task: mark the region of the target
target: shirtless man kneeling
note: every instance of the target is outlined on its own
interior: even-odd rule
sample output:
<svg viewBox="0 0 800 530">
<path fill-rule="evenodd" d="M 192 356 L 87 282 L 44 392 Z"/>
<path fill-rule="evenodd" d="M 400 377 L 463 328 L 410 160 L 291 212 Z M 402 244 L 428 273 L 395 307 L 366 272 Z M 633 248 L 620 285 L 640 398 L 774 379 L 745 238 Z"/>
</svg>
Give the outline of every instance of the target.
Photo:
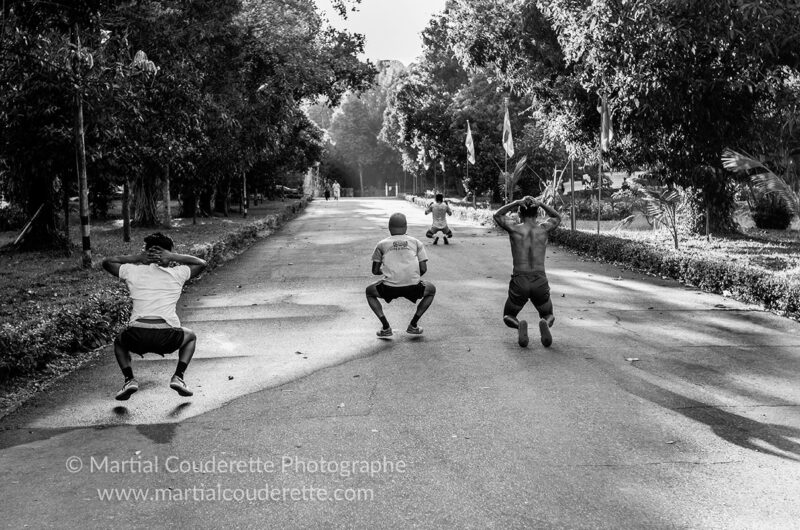
<svg viewBox="0 0 800 530">
<path fill-rule="evenodd" d="M 510 203 L 497 210 L 493 216 L 496 223 L 509 234 L 513 260 L 513 272 L 509 286 L 508 298 L 505 304 L 503 321 L 509 327 L 517 329 L 519 346 L 526 347 L 529 341 L 526 321 L 516 318 L 528 300 L 532 302 L 539 314 L 539 326 L 542 344 L 548 348 L 552 343 L 552 336 L 549 328 L 553 326 L 554 318 L 549 286 L 545 270 L 545 257 L 548 234 L 560 224 L 561 218 L 556 210 L 530 196 Z M 518 207 L 520 220 L 519 224 L 513 223 L 505 214 Z M 549 215 L 548 219 L 541 223 L 536 220 L 540 206 Z"/>
</svg>

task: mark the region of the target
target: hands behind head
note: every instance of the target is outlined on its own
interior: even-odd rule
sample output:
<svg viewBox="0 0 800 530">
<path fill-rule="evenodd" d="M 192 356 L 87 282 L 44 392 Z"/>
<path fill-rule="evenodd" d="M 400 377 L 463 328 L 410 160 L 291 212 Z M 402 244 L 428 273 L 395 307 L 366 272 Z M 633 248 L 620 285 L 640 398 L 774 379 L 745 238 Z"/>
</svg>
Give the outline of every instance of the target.
<svg viewBox="0 0 800 530">
<path fill-rule="evenodd" d="M 168 261 L 171 254 L 170 252 L 158 246 L 155 245 L 146 250 L 146 263 L 160 263 L 166 260 Z"/>
<path fill-rule="evenodd" d="M 538 200 L 531 196 L 526 196 L 521 199 L 521 200 L 526 207 L 538 206 L 541 204 Z"/>
</svg>

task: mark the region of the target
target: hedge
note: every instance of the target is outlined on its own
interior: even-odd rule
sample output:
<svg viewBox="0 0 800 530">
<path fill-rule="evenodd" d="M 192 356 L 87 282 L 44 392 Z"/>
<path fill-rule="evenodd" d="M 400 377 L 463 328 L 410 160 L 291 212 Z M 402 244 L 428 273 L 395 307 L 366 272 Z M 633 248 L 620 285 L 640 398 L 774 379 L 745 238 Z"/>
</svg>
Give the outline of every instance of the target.
<svg viewBox="0 0 800 530">
<path fill-rule="evenodd" d="M 59 357 L 79 354 L 109 343 L 129 320 L 131 305 L 126 288 L 121 282 L 110 287 L 101 289 L 82 302 L 60 308 L 45 319 L 39 318 L 0 326 L 0 382 L 4 382 L 13 377 L 44 369 L 48 363 Z M 239 228 L 214 242 L 192 246 L 188 252 L 207 261 L 209 271 L 234 255 L 250 247 L 263 231 L 279 227 L 307 205 L 307 200 L 303 199 L 287 205 L 283 212 L 269 215 Z"/>
<path fill-rule="evenodd" d="M 712 293 L 723 294 L 744 302 L 759 304 L 765 308 L 800 321 L 800 285 L 790 278 L 782 277 L 760 268 L 712 257 L 698 255 L 678 250 L 657 248 L 645 243 L 607 235 L 600 235 L 560 228 L 551 234 L 550 241 L 598 260 L 625 265 L 644 272 L 674 279 Z"/>
</svg>

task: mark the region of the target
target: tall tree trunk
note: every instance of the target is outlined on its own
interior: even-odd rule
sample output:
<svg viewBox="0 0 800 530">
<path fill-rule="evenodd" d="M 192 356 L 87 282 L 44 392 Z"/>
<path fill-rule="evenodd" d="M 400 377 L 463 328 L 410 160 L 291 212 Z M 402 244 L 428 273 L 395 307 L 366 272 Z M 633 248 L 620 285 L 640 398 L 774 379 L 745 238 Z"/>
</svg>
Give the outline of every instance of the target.
<svg viewBox="0 0 800 530">
<path fill-rule="evenodd" d="M 246 184 L 246 172 L 243 172 L 242 179 L 242 203 L 243 217 L 247 219 L 248 209 L 248 200 Z"/>
<path fill-rule="evenodd" d="M 70 223 L 69 189 L 67 185 L 66 176 L 61 178 L 62 204 L 64 218 L 63 227 L 63 234 L 66 254 L 70 256 L 71 250 Z"/>
<path fill-rule="evenodd" d="M 196 218 L 198 206 L 198 199 L 196 191 L 190 187 L 184 185 L 180 193 L 181 207 L 179 217 L 185 218 L 189 217 Z"/>
<path fill-rule="evenodd" d="M 167 228 L 171 228 L 172 224 L 171 202 L 170 191 L 170 169 L 169 165 L 166 165 L 163 170 L 163 199 L 164 203 L 162 225 Z"/>
<path fill-rule="evenodd" d="M 130 242 L 131 238 L 131 215 L 130 184 L 128 179 L 126 177 L 123 187 L 122 206 L 123 228 L 123 242 Z"/>
<path fill-rule="evenodd" d="M 91 268 L 92 260 L 90 234 L 88 188 L 84 136 L 83 104 L 82 87 L 79 87 L 75 96 L 75 111 L 74 132 L 77 169 L 79 185 L 79 209 L 81 225 L 82 247 L 82 263 L 85 268 Z M 79 25 L 75 23 L 73 29 L 73 44 L 78 55 L 73 61 L 73 66 L 76 72 L 81 48 L 79 33 Z"/>
<path fill-rule="evenodd" d="M 229 176 L 218 183 L 214 201 L 214 211 L 223 213 L 225 217 L 228 217 L 230 212 L 230 191 L 231 185 Z"/>
<path fill-rule="evenodd" d="M 132 202 L 135 213 L 133 219 L 134 225 L 145 227 L 159 227 L 159 218 L 157 204 L 157 198 L 160 192 L 157 180 L 151 167 L 145 167 L 143 174 L 139 175 L 134 183 L 133 190 L 133 198 Z"/>
<path fill-rule="evenodd" d="M 200 213 L 204 216 L 209 216 L 213 210 L 214 200 L 214 193 L 212 189 L 206 188 L 200 193 L 199 202 Z"/>
</svg>

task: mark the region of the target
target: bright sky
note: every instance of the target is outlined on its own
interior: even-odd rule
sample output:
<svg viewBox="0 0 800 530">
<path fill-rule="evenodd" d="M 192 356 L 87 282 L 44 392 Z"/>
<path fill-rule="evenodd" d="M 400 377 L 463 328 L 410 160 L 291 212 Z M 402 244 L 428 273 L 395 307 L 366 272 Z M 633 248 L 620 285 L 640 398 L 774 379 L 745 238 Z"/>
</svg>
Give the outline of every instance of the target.
<svg viewBox="0 0 800 530">
<path fill-rule="evenodd" d="M 432 15 L 440 12 L 444 9 L 446 0 L 362 0 L 357 12 L 350 12 L 345 22 L 331 9 L 329 0 L 319 0 L 318 5 L 324 11 L 335 27 L 365 35 L 365 57 L 374 61 L 386 59 L 395 59 L 400 61 L 406 66 L 415 61 L 421 53 L 422 43 L 420 33 L 427 25 Z"/>
</svg>

